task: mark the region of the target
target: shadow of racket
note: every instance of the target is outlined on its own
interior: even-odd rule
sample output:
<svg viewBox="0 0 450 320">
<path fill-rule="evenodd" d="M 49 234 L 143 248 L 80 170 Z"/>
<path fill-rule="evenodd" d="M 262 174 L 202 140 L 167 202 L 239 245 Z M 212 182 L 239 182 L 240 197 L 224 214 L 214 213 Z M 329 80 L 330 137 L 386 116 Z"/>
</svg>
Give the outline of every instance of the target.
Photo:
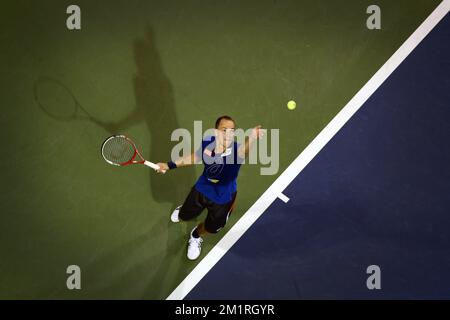
<svg viewBox="0 0 450 320">
<path fill-rule="evenodd" d="M 106 130 L 113 133 L 116 128 L 113 128 L 106 123 L 92 116 L 79 102 L 70 89 L 59 80 L 49 77 L 42 76 L 38 78 L 34 84 L 34 98 L 39 108 L 49 117 L 59 121 L 72 121 L 76 120 L 89 121 L 104 128 Z"/>
</svg>

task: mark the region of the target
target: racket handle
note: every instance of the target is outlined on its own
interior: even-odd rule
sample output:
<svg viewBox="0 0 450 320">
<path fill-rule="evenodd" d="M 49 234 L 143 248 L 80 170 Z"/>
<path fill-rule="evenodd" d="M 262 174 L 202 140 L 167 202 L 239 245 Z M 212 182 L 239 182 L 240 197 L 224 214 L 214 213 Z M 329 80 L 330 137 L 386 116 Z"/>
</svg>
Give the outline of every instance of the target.
<svg viewBox="0 0 450 320">
<path fill-rule="evenodd" d="M 144 165 L 145 165 L 152 168 L 156 170 L 159 170 L 160 168 L 159 166 L 149 161 L 145 160 Z"/>
<path fill-rule="evenodd" d="M 155 170 L 159 170 L 160 168 L 159 166 L 153 163 L 146 160 L 145 159 L 144 165 L 145 165 L 154 169 Z M 163 170 L 162 173 L 166 173 L 166 170 Z"/>
</svg>

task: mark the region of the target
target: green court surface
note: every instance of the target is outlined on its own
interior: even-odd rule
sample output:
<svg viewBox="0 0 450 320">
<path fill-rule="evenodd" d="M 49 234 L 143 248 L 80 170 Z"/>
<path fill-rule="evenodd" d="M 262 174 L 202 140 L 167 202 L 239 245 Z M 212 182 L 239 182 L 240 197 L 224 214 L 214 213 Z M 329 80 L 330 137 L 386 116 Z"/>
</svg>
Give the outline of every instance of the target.
<svg viewBox="0 0 450 320">
<path fill-rule="evenodd" d="M 205 238 L 202 258 L 293 160 L 411 34 L 437 5 L 439 1 L 424 0 L 376 1 L 381 10 L 382 30 L 366 29 L 366 8 L 373 3 L 365 0 L 327 1 L 246 0 L 240 1 L 75 1 L 81 8 L 82 30 L 70 32 L 66 27 L 66 8 L 72 1 L 8 1 L 2 3 L 0 37 L 2 45 L 0 53 L 1 73 L 1 110 L 0 123 L 4 144 L 0 165 L 1 179 L 0 250 L 0 299 L 164 299 L 197 264 L 186 259 L 186 239 L 197 221 L 175 224 L 170 222 L 169 216 L 174 207 L 181 203 L 202 170 L 202 166 L 179 169 L 160 176 L 142 165 L 120 168 L 107 165 L 100 156 L 100 145 L 110 133 L 126 133 L 137 141 L 147 159 L 156 162 L 169 160 L 172 148 L 177 142 L 170 142 L 170 133 L 177 128 L 193 129 L 193 121 L 202 120 L 204 127 L 211 127 L 218 116 L 228 114 L 236 118 L 238 127 L 246 129 L 261 123 L 265 128 L 280 128 L 280 164 L 278 174 L 269 176 L 260 175 L 260 165 L 243 165 L 238 181 L 237 207 L 223 232 Z M 54 79 L 46 85 L 65 86 L 85 110 L 102 121 L 103 125 L 88 120 L 51 117 L 40 108 L 34 92 L 49 78 Z M 66 267 L 77 264 L 82 270 L 82 290 L 67 290 Z M 63 109 L 71 100 L 51 96 L 50 90 L 43 99 L 55 100 Z M 291 99 L 297 101 L 297 108 L 291 112 L 285 105 Z"/>
</svg>

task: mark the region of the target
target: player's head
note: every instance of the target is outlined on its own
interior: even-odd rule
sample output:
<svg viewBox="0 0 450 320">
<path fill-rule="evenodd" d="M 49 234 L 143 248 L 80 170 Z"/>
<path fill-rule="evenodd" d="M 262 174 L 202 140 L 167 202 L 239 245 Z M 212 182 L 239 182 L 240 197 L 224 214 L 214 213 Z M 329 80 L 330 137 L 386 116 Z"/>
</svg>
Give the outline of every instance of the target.
<svg viewBox="0 0 450 320">
<path fill-rule="evenodd" d="M 233 141 L 234 139 L 235 123 L 234 119 L 229 116 L 225 115 L 220 117 L 216 120 L 215 126 L 216 132 L 216 137 L 219 143 L 228 147 Z"/>
</svg>

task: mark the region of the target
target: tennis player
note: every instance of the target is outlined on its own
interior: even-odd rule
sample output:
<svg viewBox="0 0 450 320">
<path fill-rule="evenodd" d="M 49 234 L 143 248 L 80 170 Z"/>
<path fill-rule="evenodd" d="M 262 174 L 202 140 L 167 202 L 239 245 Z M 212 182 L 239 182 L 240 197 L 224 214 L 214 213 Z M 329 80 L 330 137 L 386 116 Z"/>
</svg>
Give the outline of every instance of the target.
<svg viewBox="0 0 450 320">
<path fill-rule="evenodd" d="M 204 168 L 203 172 L 191 190 L 182 206 L 177 207 L 171 215 L 171 220 L 175 222 L 191 220 L 199 216 L 203 210 L 207 209 L 206 219 L 192 230 L 188 242 L 187 257 L 191 260 L 197 259 L 201 253 L 201 247 L 204 235 L 217 233 L 226 223 L 231 212 L 233 211 L 237 192 L 237 178 L 241 164 L 247 155 L 253 143 L 264 135 L 260 125 L 253 128 L 250 136 L 246 137 L 244 144 L 239 145 L 234 139 L 235 122 L 230 116 L 220 116 L 215 123 L 215 135 L 203 139 L 201 148 L 187 157 L 165 163 L 158 163 L 160 168 L 158 172 L 162 173 L 166 171 L 199 163 L 201 158 Z"/>
</svg>

